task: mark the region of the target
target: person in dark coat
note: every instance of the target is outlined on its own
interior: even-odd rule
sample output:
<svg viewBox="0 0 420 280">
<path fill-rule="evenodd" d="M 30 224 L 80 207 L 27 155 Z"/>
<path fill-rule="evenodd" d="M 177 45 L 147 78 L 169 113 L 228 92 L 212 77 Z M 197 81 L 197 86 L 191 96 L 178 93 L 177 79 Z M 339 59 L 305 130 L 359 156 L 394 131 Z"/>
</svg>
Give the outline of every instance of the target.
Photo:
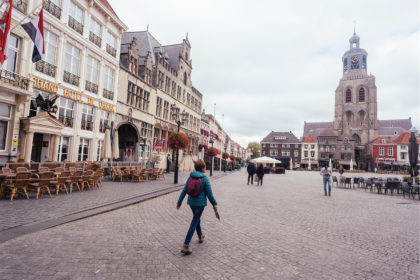
<svg viewBox="0 0 420 280">
<path fill-rule="evenodd" d="M 251 184 L 253 184 L 253 177 L 256 171 L 256 168 L 254 163 L 250 162 L 247 167 L 248 177 L 248 183 L 247 183 L 248 185 L 251 179 Z"/>
<path fill-rule="evenodd" d="M 256 172 L 258 178 L 257 185 L 259 185 L 261 184 L 261 187 L 263 183 L 264 169 L 262 164 L 260 164 L 257 169 Z"/>
</svg>

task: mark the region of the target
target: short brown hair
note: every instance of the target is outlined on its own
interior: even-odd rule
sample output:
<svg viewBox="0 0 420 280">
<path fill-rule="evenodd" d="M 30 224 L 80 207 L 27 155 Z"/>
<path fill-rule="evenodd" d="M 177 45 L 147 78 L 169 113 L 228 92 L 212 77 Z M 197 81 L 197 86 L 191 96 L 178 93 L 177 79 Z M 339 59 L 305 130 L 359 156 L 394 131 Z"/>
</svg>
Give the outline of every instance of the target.
<svg viewBox="0 0 420 280">
<path fill-rule="evenodd" d="M 200 173 L 203 169 L 204 168 L 205 170 L 206 166 L 205 162 L 201 160 L 197 160 L 194 165 L 194 167 L 196 171 L 200 171 Z"/>
</svg>

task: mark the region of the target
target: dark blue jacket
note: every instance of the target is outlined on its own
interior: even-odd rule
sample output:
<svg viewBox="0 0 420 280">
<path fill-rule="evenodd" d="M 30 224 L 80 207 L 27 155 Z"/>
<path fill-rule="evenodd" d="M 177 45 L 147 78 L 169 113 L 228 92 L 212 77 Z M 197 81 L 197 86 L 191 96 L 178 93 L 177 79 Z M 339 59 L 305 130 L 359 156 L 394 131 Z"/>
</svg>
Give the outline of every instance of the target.
<svg viewBox="0 0 420 280">
<path fill-rule="evenodd" d="M 177 205 L 181 205 L 184 198 L 187 193 L 187 189 L 188 183 L 191 177 L 197 178 L 201 179 L 201 190 L 200 194 L 196 197 L 194 197 L 188 196 L 187 204 L 193 206 L 207 206 L 207 197 L 213 206 L 218 204 L 217 203 L 212 193 L 210 182 L 206 175 L 201 172 L 197 171 L 192 171 L 180 195 L 178 200 Z"/>
<path fill-rule="evenodd" d="M 256 168 L 254 164 L 255 163 L 249 163 L 248 167 L 247 168 L 247 172 L 252 175 L 256 172 Z"/>
</svg>

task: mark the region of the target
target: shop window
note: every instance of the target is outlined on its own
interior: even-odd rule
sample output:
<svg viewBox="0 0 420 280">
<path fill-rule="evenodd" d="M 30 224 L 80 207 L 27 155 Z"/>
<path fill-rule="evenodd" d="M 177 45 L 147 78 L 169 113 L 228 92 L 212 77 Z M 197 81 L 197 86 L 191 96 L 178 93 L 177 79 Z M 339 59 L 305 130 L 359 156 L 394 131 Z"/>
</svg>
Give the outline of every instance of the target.
<svg viewBox="0 0 420 280">
<path fill-rule="evenodd" d="M 85 161 L 88 159 L 89 145 L 89 139 L 81 138 L 80 141 L 79 146 L 78 157 L 78 161 Z"/>
<path fill-rule="evenodd" d="M 63 161 L 68 160 L 70 138 L 68 137 L 61 136 L 60 139 L 59 144 L 58 157 L 58 161 L 62 162 Z"/>
<path fill-rule="evenodd" d="M 6 146 L 8 130 L 10 120 L 11 112 L 11 106 L 3 103 L 0 103 L 0 150 L 6 150 Z"/>
</svg>

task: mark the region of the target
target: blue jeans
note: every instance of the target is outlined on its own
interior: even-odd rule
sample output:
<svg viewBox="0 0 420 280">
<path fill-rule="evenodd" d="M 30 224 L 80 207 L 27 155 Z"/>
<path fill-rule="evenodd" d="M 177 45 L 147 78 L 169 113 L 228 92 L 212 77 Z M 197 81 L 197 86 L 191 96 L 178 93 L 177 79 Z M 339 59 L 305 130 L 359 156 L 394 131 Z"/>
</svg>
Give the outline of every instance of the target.
<svg viewBox="0 0 420 280">
<path fill-rule="evenodd" d="M 200 238 L 202 234 L 200 223 L 200 219 L 205 207 L 206 206 L 190 206 L 191 209 L 193 213 L 193 218 L 190 225 L 184 244 L 184 246 L 188 246 L 191 240 L 195 230 L 196 232 L 197 230 L 197 234 Z"/>
<path fill-rule="evenodd" d="M 262 186 L 263 180 L 263 176 L 258 175 L 258 178 L 257 185 L 261 184 Z"/>
<path fill-rule="evenodd" d="M 329 177 L 323 177 L 324 190 L 324 194 L 327 195 L 327 191 L 326 186 L 328 182 L 328 192 L 330 195 L 331 191 L 331 178 Z"/>
</svg>

